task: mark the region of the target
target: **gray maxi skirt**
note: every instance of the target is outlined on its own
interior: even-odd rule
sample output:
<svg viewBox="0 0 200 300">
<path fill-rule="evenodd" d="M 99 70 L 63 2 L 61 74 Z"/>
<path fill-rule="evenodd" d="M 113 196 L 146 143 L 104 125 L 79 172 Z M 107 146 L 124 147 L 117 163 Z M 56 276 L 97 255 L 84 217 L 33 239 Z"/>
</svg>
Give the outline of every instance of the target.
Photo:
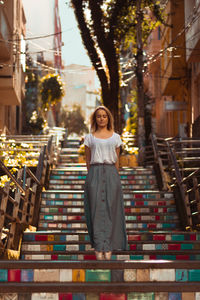
<svg viewBox="0 0 200 300">
<path fill-rule="evenodd" d="M 116 168 L 115 165 L 103 164 L 95 164 L 91 165 L 85 181 L 84 200 L 84 205 L 86 221 L 91 244 L 96 251 L 100 251 L 127 250 L 127 240 L 124 207 L 123 196 L 120 177 Z"/>
</svg>

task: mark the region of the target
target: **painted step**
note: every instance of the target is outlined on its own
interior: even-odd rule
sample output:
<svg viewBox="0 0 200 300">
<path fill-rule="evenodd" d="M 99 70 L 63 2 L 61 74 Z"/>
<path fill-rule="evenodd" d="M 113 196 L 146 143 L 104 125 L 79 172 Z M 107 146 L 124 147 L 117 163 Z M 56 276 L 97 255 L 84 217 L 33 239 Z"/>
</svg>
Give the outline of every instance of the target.
<svg viewBox="0 0 200 300">
<path fill-rule="evenodd" d="M 169 230 L 178 230 L 180 227 L 179 221 L 167 221 L 163 223 L 157 221 L 148 222 L 148 224 L 144 221 L 145 222 L 139 221 L 141 222 L 135 221 L 126 221 L 126 227 L 127 231 L 130 230 L 152 230 L 150 231 L 164 230 L 168 231 Z M 44 221 L 40 221 L 38 225 L 38 230 L 49 229 L 47 230 L 55 229 L 59 229 L 63 230 L 64 229 L 79 230 L 83 229 L 87 230 L 86 225 L 87 224 L 83 223 L 79 220 L 75 221 L 71 220 L 72 221 Z"/>
<path fill-rule="evenodd" d="M 161 242 L 167 241 L 176 242 L 189 241 L 187 242 L 196 241 L 200 241 L 200 232 L 188 232 L 182 231 L 176 232 L 172 231 L 164 232 L 161 231 L 156 233 L 147 231 L 138 233 L 136 230 L 136 232 L 132 231 L 127 234 L 128 240 L 131 241 L 163 241 Z M 25 242 L 32 241 L 89 241 L 89 235 L 84 233 L 78 233 L 80 234 L 66 232 L 64 231 L 46 231 L 28 232 L 28 231 L 23 233 L 23 241 L 27 241 Z"/>
<path fill-rule="evenodd" d="M 144 214 L 138 213 L 140 214 L 126 214 L 124 219 L 128 222 L 143 222 L 147 221 L 150 222 L 154 222 L 158 221 L 160 222 L 177 221 L 178 223 L 178 217 L 176 213 L 172 213 L 163 215 L 157 213 L 153 214 Z M 66 222 L 77 221 L 84 222 L 85 218 L 84 213 L 78 213 L 80 214 L 75 213 L 65 214 L 58 214 L 53 213 L 49 214 L 40 214 L 40 221 L 56 221 L 54 222 L 61 221 Z"/>
<path fill-rule="evenodd" d="M 138 190 L 136 191 L 127 191 L 123 193 L 123 196 L 124 200 L 127 199 L 131 199 L 135 198 L 139 199 L 143 198 L 148 199 L 167 199 L 165 200 L 173 199 L 173 194 L 169 192 L 167 193 L 163 193 L 158 190 Z M 56 199 L 54 198 L 61 199 L 83 199 L 84 195 L 84 192 L 79 190 L 48 190 L 42 193 L 42 197 L 45 198 Z"/>
<path fill-rule="evenodd" d="M 54 183 L 49 185 L 49 189 L 61 190 L 61 189 L 65 190 L 69 189 L 70 190 L 74 189 L 79 190 L 83 190 L 84 188 L 84 184 L 81 185 L 77 183 L 77 184 L 72 185 L 64 184 L 56 184 Z M 126 184 L 127 185 L 122 184 L 122 189 L 126 191 L 127 190 L 141 190 L 143 187 L 144 191 L 145 189 L 150 190 L 150 189 L 155 190 L 157 187 L 157 185 L 149 184 L 138 185 Z"/>
<path fill-rule="evenodd" d="M 152 176 L 152 178 L 155 178 L 155 175 L 151 173 L 153 172 L 150 170 L 145 170 L 141 171 L 132 169 L 132 170 L 129 171 L 125 170 L 120 170 L 119 172 L 120 176 L 130 176 L 127 178 L 131 178 L 133 179 L 136 177 L 141 179 L 145 178 L 149 178 L 149 176 Z M 75 168 L 71 167 L 69 168 L 63 168 L 65 169 L 57 168 L 52 170 L 52 175 L 74 175 L 81 174 L 82 176 L 87 175 L 87 171 L 86 168 L 82 169 L 83 168 Z M 126 180 L 126 177 L 125 178 Z"/>
<path fill-rule="evenodd" d="M 133 207 L 129 206 L 125 206 L 125 213 L 127 214 L 132 213 L 132 214 L 136 213 L 140 214 L 138 213 L 171 213 L 176 212 L 176 207 L 171 205 L 172 206 L 167 206 L 159 207 L 157 206 L 153 207 L 149 207 L 145 208 L 142 206 Z M 84 210 L 83 205 L 79 207 L 72 207 L 74 206 L 68 207 L 47 207 L 45 206 L 41 207 L 40 212 L 44 214 L 51 214 L 49 213 L 56 214 L 60 214 L 79 213 L 84 213 Z"/>
<path fill-rule="evenodd" d="M 77 179 L 75 180 L 66 178 L 64 179 L 52 179 L 50 178 L 49 184 L 52 185 L 59 185 L 57 186 L 64 185 L 68 185 L 66 184 L 73 185 L 83 185 L 85 184 L 85 180 L 81 179 Z M 151 179 L 147 178 L 146 181 L 144 178 L 143 180 L 139 179 L 130 180 L 122 179 L 121 181 L 122 185 L 156 185 L 156 181 L 155 179 Z"/>
<path fill-rule="evenodd" d="M 144 254 L 144 253 L 135 255 L 135 252 L 131 254 L 113 254 L 111 258 L 113 262 L 114 261 L 152 261 L 158 260 L 177 261 L 199 261 L 200 259 L 200 255 L 198 254 L 191 254 L 193 255 L 187 254 L 167 254 L 168 253 L 162 254 Z M 84 254 L 70 254 L 70 252 L 67 253 L 53 254 L 46 252 L 46 254 L 36 253 L 32 254 L 23 252 L 20 259 L 27 260 L 37 260 L 66 261 L 96 261 L 96 257 L 93 251 L 93 253 L 89 254 L 88 251 Z"/>
<path fill-rule="evenodd" d="M 200 241 L 180 241 L 176 243 L 171 241 L 165 241 L 165 243 L 158 241 L 132 241 L 128 240 L 128 250 L 137 252 L 138 251 L 144 251 L 145 254 L 148 251 L 152 251 L 151 255 L 155 252 L 159 252 L 168 251 L 168 254 L 171 254 L 171 252 L 185 252 L 181 254 L 186 254 L 186 252 L 192 254 L 199 254 L 200 246 Z M 91 246 L 89 241 L 77 241 L 70 240 L 66 241 L 43 241 L 27 242 L 23 241 L 21 252 L 28 251 L 32 252 L 37 251 L 41 252 L 44 251 L 50 251 L 53 253 L 60 252 L 64 252 L 72 250 L 79 251 L 85 251 L 92 250 Z"/>
<path fill-rule="evenodd" d="M 67 291 L 80 293 L 85 292 L 110 292 L 119 293 L 140 292 L 144 293 L 158 291 L 167 292 L 200 292 L 200 261 L 190 261 L 190 265 L 186 262 L 178 262 L 160 261 L 156 262 L 120 261 L 94 261 L 81 262 L 77 261 L 70 262 L 64 261 L 48 261 L 0 261 L 0 289 L 1 293 L 28 292 L 46 292 L 50 293 Z"/>
<path fill-rule="evenodd" d="M 124 204 L 125 208 L 128 207 L 137 208 L 146 207 L 148 208 L 158 206 L 156 207 L 161 207 L 166 206 L 170 207 L 170 205 L 175 205 L 175 203 L 174 199 L 166 199 L 168 200 L 162 199 L 147 199 L 149 200 L 142 198 L 133 198 L 133 200 L 128 199 L 124 199 Z M 45 199 L 43 198 L 41 203 L 41 207 L 64 207 L 75 207 L 73 208 L 79 207 L 83 207 L 84 201 L 83 203 L 83 198 L 78 199 L 76 198 L 72 198 L 66 199 L 68 198 L 62 199 L 58 198 L 54 200 L 48 199 L 50 198 Z"/>
</svg>

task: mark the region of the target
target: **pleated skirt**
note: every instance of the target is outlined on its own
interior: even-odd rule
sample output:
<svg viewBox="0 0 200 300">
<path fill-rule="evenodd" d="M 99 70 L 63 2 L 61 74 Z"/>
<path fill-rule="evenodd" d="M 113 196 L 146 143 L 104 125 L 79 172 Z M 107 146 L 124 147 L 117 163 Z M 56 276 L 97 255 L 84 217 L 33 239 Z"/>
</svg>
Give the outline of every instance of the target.
<svg viewBox="0 0 200 300">
<path fill-rule="evenodd" d="M 91 165 L 85 181 L 84 198 L 84 202 L 85 216 L 89 235 L 91 244 L 96 251 L 100 251 L 127 250 L 127 240 L 125 218 L 123 196 L 120 178 L 115 165 L 103 164 Z"/>
</svg>

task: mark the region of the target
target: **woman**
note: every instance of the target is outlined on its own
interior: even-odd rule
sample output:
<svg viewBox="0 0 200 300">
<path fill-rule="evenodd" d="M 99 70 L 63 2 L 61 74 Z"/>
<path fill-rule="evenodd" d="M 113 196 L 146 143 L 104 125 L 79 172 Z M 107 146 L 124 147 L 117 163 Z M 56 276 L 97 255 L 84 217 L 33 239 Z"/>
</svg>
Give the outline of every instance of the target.
<svg viewBox="0 0 200 300">
<path fill-rule="evenodd" d="M 125 222 L 123 198 L 121 183 L 119 173 L 118 175 L 120 146 L 122 143 L 120 137 L 113 129 L 113 118 L 111 112 L 104 106 L 98 106 L 95 110 L 91 117 L 91 133 L 86 135 L 84 140 L 86 157 L 86 161 L 88 173 L 85 184 L 85 196 L 84 203 L 87 226 L 92 246 L 95 250 L 96 258 L 99 260 L 105 259 L 110 261 L 113 250 L 127 250 L 127 242 Z"/>
</svg>

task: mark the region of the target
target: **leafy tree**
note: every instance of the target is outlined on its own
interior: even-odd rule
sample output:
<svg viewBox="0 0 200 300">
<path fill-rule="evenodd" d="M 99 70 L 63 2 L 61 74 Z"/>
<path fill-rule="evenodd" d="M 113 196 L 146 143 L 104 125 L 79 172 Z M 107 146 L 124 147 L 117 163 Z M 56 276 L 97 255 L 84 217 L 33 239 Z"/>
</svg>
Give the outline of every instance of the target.
<svg viewBox="0 0 200 300">
<path fill-rule="evenodd" d="M 23 118 L 22 123 L 22 132 L 25 134 L 38 134 L 42 129 L 43 120 L 41 116 L 37 115 L 37 118 L 35 112 L 37 112 L 39 108 L 39 103 L 38 99 L 39 97 L 38 93 L 39 81 L 39 69 L 34 66 L 32 59 L 29 54 L 27 48 L 26 63 L 26 81 L 25 85 L 26 91 L 25 97 L 22 103 L 22 114 Z M 35 115 L 34 121 L 32 118 Z"/>
<path fill-rule="evenodd" d="M 44 76 L 43 76 L 40 81 L 40 92 L 42 104 L 42 108 L 48 110 L 49 110 L 51 106 L 56 104 L 61 101 L 61 100 L 64 95 L 64 93 L 63 84 L 59 75 L 57 74 L 48 74 Z"/>
<path fill-rule="evenodd" d="M 78 105 L 74 105 L 72 110 L 68 110 L 68 109 L 66 106 L 63 110 L 61 116 L 61 125 L 68 129 L 68 134 L 75 133 L 78 135 L 81 135 L 88 132 L 88 129 L 85 123 L 85 120 L 82 114 L 81 107 Z"/>
<path fill-rule="evenodd" d="M 120 67 L 119 63 L 120 53 L 120 48 L 123 45 L 127 45 L 131 40 L 136 46 L 137 36 L 138 13 L 137 6 L 137 0 L 71 0 L 71 4 L 72 4 L 84 44 L 94 68 L 96 71 L 100 81 L 102 90 L 102 96 L 104 105 L 108 107 L 114 115 L 115 125 L 116 129 L 119 129 L 119 109 L 120 105 L 119 100 L 120 78 Z M 142 0 L 142 6 L 140 10 L 144 7 L 147 11 L 147 7 L 156 17 L 156 19 L 162 21 L 162 15 L 160 11 L 159 1 L 153 0 Z M 152 29 L 149 22 L 150 17 L 147 22 L 142 19 L 143 25 L 143 29 L 148 31 L 144 37 L 145 39 Z M 140 72 L 138 72 L 138 76 L 140 76 Z"/>
</svg>

